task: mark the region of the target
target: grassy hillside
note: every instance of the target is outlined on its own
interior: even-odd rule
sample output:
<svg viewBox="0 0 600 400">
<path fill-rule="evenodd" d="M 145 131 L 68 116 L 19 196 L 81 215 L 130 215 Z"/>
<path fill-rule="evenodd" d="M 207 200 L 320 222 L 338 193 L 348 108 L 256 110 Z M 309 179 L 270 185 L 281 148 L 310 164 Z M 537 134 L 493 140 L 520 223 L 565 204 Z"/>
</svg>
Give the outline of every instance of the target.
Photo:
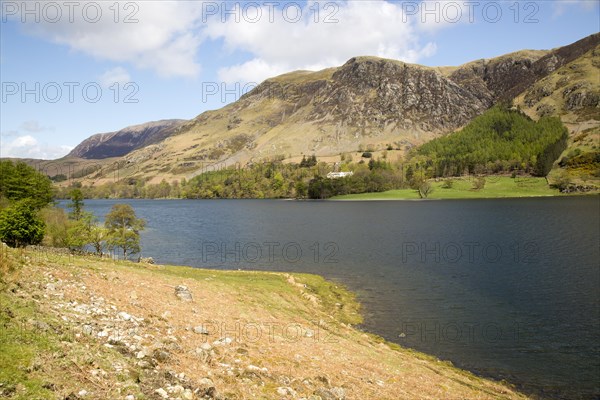
<svg viewBox="0 0 600 400">
<path fill-rule="evenodd" d="M 390 344 L 352 327 L 360 318 L 354 297 L 340 286 L 313 275 L 210 270 L 137 264 L 29 250 L 22 253 L 2 247 L 0 262 L 0 397 L 11 399 L 249 399 L 289 399 L 293 398 L 350 399 L 519 399 L 525 398 L 506 385 L 477 377 L 431 357 Z"/>
<path fill-rule="evenodd" d="M 600 78 L 598 71 L 600 67 L 600 46 L 597 47 L 576 60 L 558 69 L 548 76 L 534 84 L 515 99 L 515 104 L 531 117 L 537 119 L 547 115 L 558 115 L 569 130 L 570 134 L 567 147 L 560 157 L 560 161 L 548 178 L 552 181 L 557 180 L 561 175 L 568 174 L 575 183 L 582 185 L 594 184 L 599 187 L 600 175 Z"/>
<path fill-rule="evenodd" d="M 430 199 L 458 199 L 481 198 L 502 198 L 548 196 L 553 196 L 560 195 L 558 189 L 550 188 L 544 178 L 520 177 L 515 178 L 495 176 L 485 178 L 485 186 L 479 190 L 474 188 L 476 178 L 451 178 L 452 183 L 451 187 L 447 187 L 446 180 L 430 181 L 433 191 L 428 197 Z M 377 193 L 367 193 L 338 196 L 331 198 L 334 200 L 412 200 L 420 199 L 418 192 L 413 189 L 401 189 L 399 190 L 393 190 Z"/>
</svg>

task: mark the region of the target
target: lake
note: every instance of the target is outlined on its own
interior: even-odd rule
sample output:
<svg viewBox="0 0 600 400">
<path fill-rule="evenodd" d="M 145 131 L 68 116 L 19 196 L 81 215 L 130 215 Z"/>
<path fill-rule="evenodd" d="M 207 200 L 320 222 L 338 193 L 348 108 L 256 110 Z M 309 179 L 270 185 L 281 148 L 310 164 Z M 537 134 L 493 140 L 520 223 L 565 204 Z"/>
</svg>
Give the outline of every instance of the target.
<svg viewBox="0 0 600 400">
<path fill-rule="evenodd" d="M 600 196 L 551 198 L 427 201 L 352 202 L 262 200 L 86 200 L 86 208 L 102 218 L 114 203 L 130 203 L 139 216 L 147 220 L 147 228 L 142 234 L 143 257 L 152 256 L 157 263 L 228 269 L 250 269 L 315 273 L 345 284 L 359 296 L 365 319 L 362 328 L 399 344 L 439 357 L 478 374 L 512 382 L 521 390 L 545 398 L 600 399 Z"/>
</svg>

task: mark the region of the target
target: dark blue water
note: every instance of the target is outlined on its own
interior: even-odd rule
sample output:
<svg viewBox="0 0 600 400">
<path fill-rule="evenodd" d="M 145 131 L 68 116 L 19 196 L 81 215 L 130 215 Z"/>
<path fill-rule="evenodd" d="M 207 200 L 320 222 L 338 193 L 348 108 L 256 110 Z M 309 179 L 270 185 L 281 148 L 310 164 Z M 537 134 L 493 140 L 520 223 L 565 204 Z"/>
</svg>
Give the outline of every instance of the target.
<svg viewBox="0 0 600 400">
<path fill-rule="evenodd" d="M 139 216 L 147 220 L 147 228 L 142 235 L 143 256 L 152 256 L 158 263 L 217 268 L 253 269 L 317 273 L 345 284 L 357 294 L 364 307 L 364 328 L 397 343 L 452 361 L 456 365 L 483 375 L 512 382 L 524 391 L 545 398 L 600 399 L 600 197 L 398 202 L 305 202 L 266 200 L 86 200 L 86 208 L 103 217 L 114 203 L 131 203 Z"/>
</svg>

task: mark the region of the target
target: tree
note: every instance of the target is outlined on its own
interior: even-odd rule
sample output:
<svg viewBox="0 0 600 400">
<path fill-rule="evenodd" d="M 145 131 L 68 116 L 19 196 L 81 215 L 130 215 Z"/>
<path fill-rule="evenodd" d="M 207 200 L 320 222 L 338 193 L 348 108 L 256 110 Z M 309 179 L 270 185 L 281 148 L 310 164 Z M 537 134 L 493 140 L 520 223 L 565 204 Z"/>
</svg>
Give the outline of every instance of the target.
<svg viewBox="0 0 600 400">
<path fill-rule="evenodd" d="M 96 225 L 97 221 L 96 217 L 91 213 L 82 211 L 78 220 L 72 221 L 67 231 L 68 243 L 68 247 L 80 250 L 84 250 L 85 246 L 92 242 L 91 235 L 93 227 Z"/>
<path fill-rule="evenodd" d="M 81 219 L 83 211 L 83 205 L 84 207 L 83 199 L 84 197 L 82 191 L 77 188 L 71 191 L 70 194 L 71 203 L 67 206 L 72 209 L 69 215 L 72 219 L 78 221 Z"/>
<path fill-rule="evenodd" d="M 108 235 L 108 231 L 105 227 L 98 224 L 93 224 L 91 227 L 89 239 L 89 243 L 95 250 L 96 254 L 101 255 L 105 246 L 107 237 Z"/>
<path fill-rule="evenodd" d="M 426 198 L 433 192 L 433 188 L 431 184 L 427 181 L 423 181 L 418 187 L 418 191 L 420 198 Z"/>
<path fill-rule="evenodd" d="M 45 225 L 37 214 L 35 201 L 29 199 L 25 199 L 18 202 L 3 210 L 0 214 L 0 240 L 12 247 L 23 247 L 40 243 L 44 237 Z"/>
<path fill-rule="evenodd" d="M 48 246 L 52 247 L 65 248 L 69 247 L 68 230 L 73 222 L 74 221 L 68 219 L 68 217 L 63 208 L 55 207 L 46 207 L 40 211 L 39 214 L 45 224 L 45 235 L 42 244 Z"/>
<path fill-rule="evenodd" d="M 280 191 L 283 186 L 284 182 L 284 180 L 283 176 L 280 171 L 277 171 L 274 176 L 273 179 L 272 186 L 275 191 Z"/>
<path fill-rule="evenodd" d="M 572 177 L 569 173 L 569 172 L 565 170 L 561 170 L 555 179 L 554 186 L 558 188 L 560 192 L 567 193 L 571 191 L 572 181 Z"/>
<path fill-rule="evenodd" d="M 29 204 L 37 210 L 42 208 L 52 201 L 52 187 L 51 180 L 31 167 L 22 162 L 18 162 L 15 164 L 11 161 L 0 161 L 0 197 L 4 197 L 12 201 L 17 201 L 25 199 L 30 199 Z"/>
<path fill-rule="evenodd" d="M 474 180 L 473 185 L 473 189 L 476 190 L 480 190 L 484 188 L 485 186 L 486 181 L 485 177 L 478 177 Z"/>
<path fill-rule="evenodd" d="M 454 181 L 450 178 L 446 178 L 448 179 L 445 179 L 443 184 L 442 187 L 442 188 L 447 189 L 451 189 L 453 187 Z"/>
<path fill-rule="evenodd" d="M 315 166 L 317 164 L 317 160 L 316 155 L 313 154 L 313 155 L 308 158 L 307 159 L 304 155 L 302 160 L 300 163 L 300 167 L 302 168 L 306 168 Z"/>
<path fill-rule="evenodd" d="M 317 176 L 309 182 L 308 190 L 308 194 L 309 198 L 314 199 L 324 199 L 328 198 L 332 196 L 334 192 L 332 185 L 332 180 L 324 178 Z"/>
<path fill-rule="evenodd" d="M 90 245 L 95 249 L 96 254 L 101 255 L 105 247 L 108 231 L 105 227 L 98 224 L 97 219 L 92 213 L 83 212 L 81 219 L 72 223 L 68 231 L 69 243 L 69 247 L 82 250 L 88 245 Z"/>
<path fill-rule="evenodd" d="M 109 249 L 113 250 L 117 248 L 121 248 L 123 252 L 123 258 L 127 258 L 128 254 L 140 253 L 140 237 L 139 232 L 145 228 L 145 220 L 137 218 L 133 209 L 129 204 L 115 204 L 107 216 L 106 215 L 105 226 L 108 231 L 106 241 L 108 245 Z"/>
<path fill-rule="evenodd" d="M 305 198 L 307 195 L 307 187 L 304 181 L 300 180 L 296 182 L 295 188 L 296 194 L 296 198 Z"/>
</svg>

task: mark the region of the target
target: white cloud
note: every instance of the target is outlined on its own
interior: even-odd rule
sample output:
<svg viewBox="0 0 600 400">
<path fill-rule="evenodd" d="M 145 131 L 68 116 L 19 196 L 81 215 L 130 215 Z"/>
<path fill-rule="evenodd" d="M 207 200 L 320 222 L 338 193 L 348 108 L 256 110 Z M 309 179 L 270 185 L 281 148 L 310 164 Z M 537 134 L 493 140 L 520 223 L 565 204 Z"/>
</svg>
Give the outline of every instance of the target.
<svg viewBox="0 0 600 400">
<path fill-rule="evenodd" d="M 293 2 L 287 13 L 281 8 L 284 2 L 205 2 L 201 1 L 87 2 L 75 2 L 74 21 L 70 21 L 67 6 L 61 6 L 64 16 L 54 23 L 44 19 L 38 24 L 30 17 L 22 27 L 28 33 L 99 59 L 153 70 L 161 76 L 194 78 L 199 76 L 201 67 L 198 54 L 203 44 L 222 45 L 222 52 L 245 55 L 244 61 L 232 65 L 221 62 L 219 74 L 220 79 L 230 82 L 234 81 L 257 82 L 274 75 L 298 69 L 318 69 L 340 65 L 353 56 L 370 55 L 398 59 L 409 62 L 416 62 L 435 53 L 434 43 L 420 43 L 419 35 L 424 31 L 418 15 L 406 16 L 404 3 L 378 0 L 356 1 L 337 0 L 329 1 L 309 1 L 301 8 L 300 21 L 292 22 L 298 3 Z M 101 7 L 102 17 L 95 23 L 89 22 L 97 6 Z M 252 21 L 256 13 L 256 5 L 260 5 L 260 19 Z M 138 22 L 124 23 L 125 16 L 133 17 Z M 209 6 L 216 9 L 216 16 L 207 12 Z M 232 16 L 231 11 L 238 14 L 238 18 Z M 280 5 L 272 9 L 273 3 Z M 67 3 L 56 2 L 59 6 Z"/>
<path fill-rule="evenodd" d="M 552 2 L 553 12 L 553 17 L 557 18 L 561 16 L 571 7 L 576 6 L 581 7 L 586 10 L 589 11 L 593 10 L 598 7 L 598 2 L 595 0 L 561 0 Z"/>
<path fill-rule="evenodd" d="M 72 146 L 56 145 L 45 143 L 40 143 L 37 139 L 30 135 L 22 135 L 8 142 L 3 141 L 0 145 L 0 157 L 7 157 L 29 158 L 44 159 L 54 159 L 62 157 L 72 150 Z"/>
<path fill-rule="evenodd" d="M 130 2 L 120 1 L 115 8 L 116 2 L 85 2 L 73 2 L 73 17 L 70 21 L 68 2 L 57 2 L 63 16 L 56 22 L 52 22 L 53 14 L 50 18 L 44 18 L 45 13 L 41 12 L 42 18 L 38 24 L 30 16 L 22 26 L 26 32 L 56 43 L 66 45 L 73 50 L 82 52 L 96 58 L 118 62 L 128 62 L 138 67 L 153 69 L 163 76 L 196 77 L 201 69 L 196 59 L 196 52 L 202 40 L 199 32 L 195 29 L 201 17 L 201 2 L 193 1 L 156 1 Z M 101 7 L 101 15 L 96 22 L 92 22 L 96 17 L 95 7 Z M 120 9 L 117 16 L 115 9 Z M 129 17 L 130 22 L 124 22 Z"/>
<path fill-rule="evenodd" d="M 100 83 L 103 87 L 107 88 L 111 86 L 115 83 L 121 84 L 121 86 L 131 81 L 131 77 L 127 70 L 121 67 L 116 67 L 111 69 L 104 72 L 99 78 Z"/>
<path fill-rule="evenodd" d="M 219 72 L 220 79 L 229 82 L 235 81 L 258 82 L 276 74 L 298 69 L 314 70 L 340 65 L 354 56 L 365 55 L 377 56 L 402 60 L 408 62 L 415 62 L 434 53 L 435 45 L 431 43 L 421 46 L 413 25 L 404 15 L 401 5 L 378 1 L 350 1 L 335 3 L 337 8 L 325 11 L 323 2 L 319 3 L 321 11 L 315 24 L 315 2 L 309 2 L 302 11 L 302 19 L 295 23 L 286 20 L 281 10 L 275 12 L 273 22 L 265 17 L 270 11 L 263 5 L 262 16 L 256 23 L 244 17 L 237 21 L 230 17 L 224 24 L 216 17 L 209 21 L 205 33 L 212 39 L 222 39 L 227 50 L 231 52 L 238 50 L 251 53 L 254 58 L 246 62 L 221 68 Z M 325 23 L 323 18 L 335 11 L 333 17 L 337 23 Z"/>
<path fill-rule="evenodd" d="M 53 130 L 53 128 L 47 127 L 40 125 L 39 121 L 35 120 L 24 121 L 20 126 L 20 129 L 24 130 L 24 131 L 32 133 L 36 133 L 49 130 Z"/>
</svg>

